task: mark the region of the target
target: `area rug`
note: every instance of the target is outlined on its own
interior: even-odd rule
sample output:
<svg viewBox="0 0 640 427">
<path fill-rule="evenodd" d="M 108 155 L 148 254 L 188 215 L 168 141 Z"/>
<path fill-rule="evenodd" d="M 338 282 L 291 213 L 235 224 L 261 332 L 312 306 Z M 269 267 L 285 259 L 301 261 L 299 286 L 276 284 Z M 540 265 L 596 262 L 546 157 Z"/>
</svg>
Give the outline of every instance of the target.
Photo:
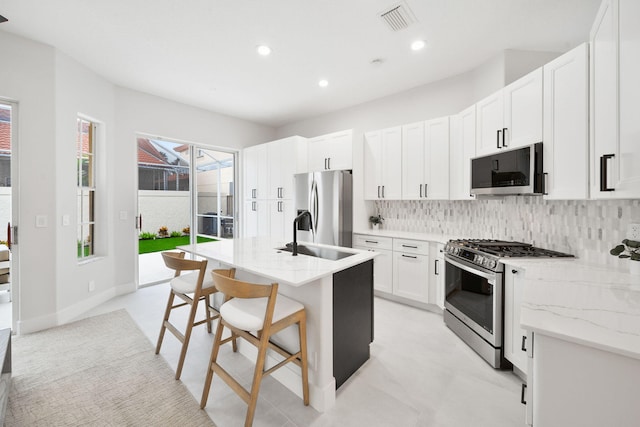
<svg viewBox="0 0 640 427">
<path fill-rule="evenodd" d="M 7 409 L 6 426 L 215 426 L 183 384 L 175 380 L 173 371 L 160 356 L 154 354 L 154 348 L 124 309 L 40 332 L 12 338 L 13 381 Z"/>
</svg>

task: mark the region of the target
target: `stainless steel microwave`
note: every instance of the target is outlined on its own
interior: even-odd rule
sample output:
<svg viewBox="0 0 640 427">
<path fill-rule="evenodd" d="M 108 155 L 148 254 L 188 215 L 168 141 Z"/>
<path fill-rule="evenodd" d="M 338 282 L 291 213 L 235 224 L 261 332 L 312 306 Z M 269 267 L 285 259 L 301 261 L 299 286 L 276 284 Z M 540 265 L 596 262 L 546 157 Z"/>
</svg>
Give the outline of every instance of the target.
<svg viewBox="0 0 640 427">
<path fill-rule="evenodd" d="M 490 155 L 482 156 L 471 159 L 471 194 L 476 195 L 514 195 L 518 194 L 533 195 L 539 195 L 544 194 L 543 159 L 542 142 L 527 146 L 494 153 Z"/>
</svg>

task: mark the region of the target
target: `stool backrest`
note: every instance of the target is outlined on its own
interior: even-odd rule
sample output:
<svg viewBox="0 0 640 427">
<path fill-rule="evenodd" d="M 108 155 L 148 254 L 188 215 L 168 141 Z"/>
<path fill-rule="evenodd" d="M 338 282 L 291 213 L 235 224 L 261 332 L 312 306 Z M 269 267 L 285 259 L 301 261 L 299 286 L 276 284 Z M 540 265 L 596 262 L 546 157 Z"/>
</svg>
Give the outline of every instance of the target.
<svg viewBox="0 0 640 427">
<path fill-rule="evenodd" d="M 219 291 L 225 294 L 227 298 L 242 298 L 246 299 L 253 298 L 259 298 L 270 297 L 277 294 L 278 283 L 273 283 L 269 285 L 247 283 L 227 276 L 229 270 L 213 270 L 212 274 L 214 285 Z"/>
<path fill-rule="evenodd" d="M 183 252 L 162 252 L 162 256 L 165 264 L 169 269 L 175 270 L 175 277 L 180 275 L 181 271 L 200 270 L 203 277 L 206 270 L 207 263 L 207 259 L 199 261 L 194 260 L 184 259 L 185 253 Z"/>
</svg>

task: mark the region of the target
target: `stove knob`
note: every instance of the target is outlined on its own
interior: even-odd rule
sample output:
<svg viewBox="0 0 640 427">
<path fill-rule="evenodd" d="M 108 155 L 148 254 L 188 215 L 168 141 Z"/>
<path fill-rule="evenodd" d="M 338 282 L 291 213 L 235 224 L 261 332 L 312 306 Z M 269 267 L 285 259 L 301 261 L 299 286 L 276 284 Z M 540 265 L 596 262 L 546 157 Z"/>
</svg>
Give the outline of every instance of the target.
<svg viewBox="0 0 640 427">
<path fill-rule="evenodd" d="M 497 263 L 497 261 L 495 260 L 491 260 L 489 266 L 489 268 L 493 268 L 492 269 L 496 267 Z"/>
</svg>

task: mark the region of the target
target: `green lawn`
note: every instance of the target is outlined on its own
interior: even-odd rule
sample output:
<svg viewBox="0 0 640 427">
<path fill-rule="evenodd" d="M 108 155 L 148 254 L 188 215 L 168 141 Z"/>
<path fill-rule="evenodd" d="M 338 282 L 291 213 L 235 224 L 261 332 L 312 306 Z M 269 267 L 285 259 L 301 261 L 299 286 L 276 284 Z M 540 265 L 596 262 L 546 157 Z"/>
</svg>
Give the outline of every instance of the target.
<svg viewBox="0 0 640 427">
<path fill-rule="evenodd" d="M 179 237 L 172 237 L 155 239 L 139 240 L 139 254 L 149 253 L 174 249 L 178 246 L 190 244 L 190 236 L 183 236 Z M 209 238 L 198 236 L 197 239 L 197 243 L 216 241 L 216 239 Z"/>
</svg>

